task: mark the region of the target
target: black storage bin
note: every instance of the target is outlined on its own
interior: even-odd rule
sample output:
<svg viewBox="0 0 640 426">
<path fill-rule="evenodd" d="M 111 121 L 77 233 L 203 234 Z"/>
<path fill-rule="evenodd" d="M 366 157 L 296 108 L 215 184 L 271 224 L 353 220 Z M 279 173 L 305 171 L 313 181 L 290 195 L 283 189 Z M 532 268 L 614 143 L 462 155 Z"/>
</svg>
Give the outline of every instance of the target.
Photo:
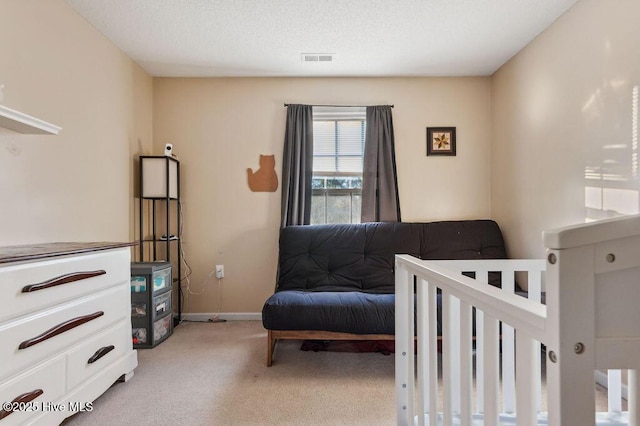
<svg viewBox="0 0 640 426">
<path fill-rule="evenodd" d="M 168 338 L 173 333 L 172 294 L 172 265 L 168 262 L 131 262 L 131 315 L 133 348 L 152 348 Z"/>
</svg>

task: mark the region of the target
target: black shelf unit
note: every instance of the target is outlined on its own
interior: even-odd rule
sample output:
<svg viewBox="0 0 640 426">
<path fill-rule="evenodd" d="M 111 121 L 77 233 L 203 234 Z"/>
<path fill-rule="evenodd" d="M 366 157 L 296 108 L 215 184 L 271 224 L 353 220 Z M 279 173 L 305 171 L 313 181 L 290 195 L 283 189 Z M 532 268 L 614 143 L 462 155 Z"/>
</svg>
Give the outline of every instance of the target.
<svg viewBox="0 0 640 426">
<path fill-rule="evenodd" d="M 179 324 L 181 320 L 182 297 L 181 282 L 182 273 L 181 269 L 182 263 L 181 255 L 182 221 L 180 191 L 180 162 L 175 158 L 168 156 L 139 156 L 139 262 L 151 262 L 166 261 L 172 263 L 172 282 L 177 294 L 177 303 L 173 305 L 176 312 L 173 321 L 175 326 Z M 151 228 L 145 227 L 145 213 L 151 207 Z M 149 228 L 150 236 L 145 237 L 145 232 Z M 164 214 L 159 219 L 158 214 Z"/>
</svg>

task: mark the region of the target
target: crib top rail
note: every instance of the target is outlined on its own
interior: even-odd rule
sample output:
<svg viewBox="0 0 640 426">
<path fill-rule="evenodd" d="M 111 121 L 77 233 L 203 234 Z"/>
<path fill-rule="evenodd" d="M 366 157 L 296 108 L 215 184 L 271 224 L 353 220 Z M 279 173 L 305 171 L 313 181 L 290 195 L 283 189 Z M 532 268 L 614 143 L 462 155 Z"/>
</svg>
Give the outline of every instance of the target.
<svg viewBox="0 0 640 426">
<path fill-rule="evenodd" d="M 545 248 L 558 250 L 601 243 L 608 241 L 617 240 L 635 236 L 640 236 L 640 215 L 631 215 L 627 216 L 619 217 L 588 223 L 584 223 L 543 232 L 543 240 Z"/>
<path fill-rule="evenodd" d="M 474 279 L 460 275 L 461 272 L 478 271 L 490 272 L 495 271 L 544 271 L 545 264 L 543 260 L 502 259 L 477 261 L 458 260 L 454 261 L 444 260 L 421 260 L 409 255 L 396 255 L 396 267 L 401 266 L 418 278 L 435 284 L 444 291 L 501 320 L 517 329 L 527 333 L 531 337 L 542 342 L 547 342 L 546 324 L 547 308 L 542 304 L 515 294 L 487 284 L 479 286 L 478 282 L 482 279 Z"/>
</svg>

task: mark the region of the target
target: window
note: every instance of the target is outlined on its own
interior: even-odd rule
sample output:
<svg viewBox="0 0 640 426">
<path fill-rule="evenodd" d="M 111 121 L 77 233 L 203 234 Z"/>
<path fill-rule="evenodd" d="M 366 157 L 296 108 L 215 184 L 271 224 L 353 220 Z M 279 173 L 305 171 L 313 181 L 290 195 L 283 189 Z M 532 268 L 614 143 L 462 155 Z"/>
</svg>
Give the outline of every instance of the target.
<svg viewBox="0 0 640 426">
<path fill-rule="evenodd" d="M 313 107 L 313 126 L 314 138 L 312 196 L 311 211 L 311 224 L 340 223 L 360 223 L 360 217 L 364 148 L 366 121 L 366 107 Z"/>
</svg>

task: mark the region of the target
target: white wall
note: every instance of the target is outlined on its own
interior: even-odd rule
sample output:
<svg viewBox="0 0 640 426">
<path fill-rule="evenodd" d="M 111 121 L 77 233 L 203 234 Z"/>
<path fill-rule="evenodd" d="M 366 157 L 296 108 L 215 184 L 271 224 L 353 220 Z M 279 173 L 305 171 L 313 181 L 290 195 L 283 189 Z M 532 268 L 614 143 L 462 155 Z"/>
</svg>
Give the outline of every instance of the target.
<svg viewBox="0 0 640 426">
<path fill-rule="evenodd" d="M 228 78 L 193 79 L 159 78 L 154 80 L 154 120 L 155 153 L 162 154 L 165 143 L 172 142 L 181 163 L 185 224 L 184 245 L 186 257 L 194 272 L 191 277 L 192 291 L 204 294 L 191 296 L 184 312 L 258 312 L 275 287 L 281 197 L 280 188 L 274 193 L 254 193 L 248 189 L 246 168 L 257 169 L 260 154 L 274 154 L 280 179 L 286 110 L 283 103 L 358 105 L 395 104 L 393 112 L 401 209 L 403 221 L 425 221 L 447 219 L 488 218 L 490 214 L 490 81 L 488 77 L 474 78 Z M 457 157 L 426 157 L 426 130 L 427 126 L 457 126 Z M 219 292 L 217 282 L 206 277 L 216 264 L 225 264 L 225 275 Z"/>
<path fill-rule="evenodd" d="M 0 4 L 0 84 L 4 84 L 4 105 L 64 127 L 59 136 L 38 136 L 0 133 L 0 245 L 8 245 L 60 241 L 128 241 L 132 238 L 133 198 L 133 155 L 151 149 L 152 79 L 137 65 L 101 35 L 62 0 L 2 0 Z"/>
<path fill-rule="evenodd" d="M 640 83 L 640 33 L 637 28 L 640 16 L 640 2 L 633 0 L 582 0 L 493 75 L 492 80 L 492 214 L 505 233 L 510 254 L 514 257 L 544 257 L 541 235 L 543 230 L 619 214 L 637 213 L 639 208 L 638 151 L 638 106 L 637 87 Z"/>
</svg>

